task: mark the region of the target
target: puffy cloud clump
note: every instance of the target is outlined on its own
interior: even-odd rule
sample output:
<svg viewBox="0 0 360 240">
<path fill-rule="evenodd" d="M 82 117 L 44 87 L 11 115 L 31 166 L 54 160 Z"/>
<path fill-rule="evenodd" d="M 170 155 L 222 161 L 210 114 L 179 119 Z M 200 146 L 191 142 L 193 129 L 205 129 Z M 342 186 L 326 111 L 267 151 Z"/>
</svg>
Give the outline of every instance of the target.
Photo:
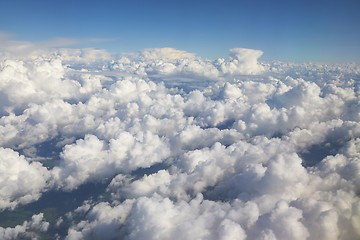
<svg viewBox="0 0 360 240">
<path fill-rule="evenodd" d="M 193 85 L 196 84 L 202 84 L 206 81 L 212 81 L 222 79 L 225 77 L 240 75 L 254 75 L 262 73 L 266 68 L 264 65 L 258 62 L 258 58 L 262 55 L 262 51 L 258 50 L 240 48 L 232 49 L 228 59 L 218 59 L 214 61 L 197 57 L 195 54 L 170 48 L 160 48 L 156 49 L 147 49 L 141 52 L 139 60 L 133 61 L 129 58 L 123 57 L 118 60 L 113 62 L 108 68 L 130 74 L 148 75 L 150 79 L 170 82 L 174 81 L 189 82 Z"/>
<path fill-rule="evenodd" d="M 46 232 L 49 226 L 49 223 L 45 221 L 43 217 L 43 213 L 39 213 L 41 214 L 34 215 L 32 216 L 30 221 L 25 221 L 22 225 L 18 225 L 12 228 L 8 227 L 6 228 L 0 227 L 0 238 L 4 240 L 12 240 L 22 238 L 20 239 L 26 238 L 37 239 L 39 231 L 40 232 Z"/>
<path fill-rule="evenodd" d="M 157 48 L 153 49 L 147 49 L 142 51 L 140 56 L 147 60 L 181 60 L 185 58 L 193 58 L 196 56 L 192 53 L 190 53 L 185 51 L 179 50 L 172 48 Z"/>
<path fill-rule="evenodd" d="M 1 101 L 0 108 L 0 114 L 4 114 L 7 112 L 20 112 L 26 109 L 30 103 L 43 103 L 55 98 L 69 98 L 75 94 L 75 85 L 70 79 L 64 80 L 64 76 L 65 70 L 61 60 L 57 59 L 46 60 L 41 58 L 31 61 L 27 61 L 15 59 L 6 59 L 0 60 L 0 77 L 2 80 L 0 84 L 0 97 Z"/>
<path fill-rule="evenodd" d="M 66 214 L 59 213 L 57 224 L 50 223 L 51 231 L 66 239 L 145 239 L 201 239 L 357 239 L 360 235 L 359 161 L 360 114 L 358 75 L 360 67 L 353 64 L 343 65 L 297 64 L 276 62 L 268 63 L 259 62 L 262 51 L 249 49 L 231 49 L 229 59 L 207 60 L 187 52 L 169 48 L 145 50 L 139 54 L 127 54 L 117 58 L 101 50 L 87 49 L 58 49 L 27 57 L 8 54 L 1 55 L 0 70 L 0 150 L 0 190 L 1 209 L 12 209 L 55 193 L 74 197 Z M 3 230 L 14 237 L 45 230 L 22 227 L 18 235 L 11 235 L 14 230 Z M 90 195 L 83 204 L 76 201 L 76 194 L 83 194 L 85 188 Z"/>
<path fill-rule="evenodd" d="M 125 232 L 129 232 L 128 239 L 169 239 L 173 238 L 192 239 L 196 238 L 217 239 L 246 239 L 246 234 L 239 224 L 232 220 L 227 219 L 227 215 L 231 208 L 229 204 L 225 203 L 221 204 L 214 202 L 203 200 L 203 196 L 199 195 L 189 202 L 183 201 L 176 203 L 167 198 L 162 199 L 156 198 L 148 198 L 144 197 L 132 202 L 127 201 L 118 206 L 113 207 L 103 204 L 96 205 L 89 213 L 86 221 L 69 230 L 67 239 L 88 238 L 91 236 L 108 236 L 110 232 L 114 236 L 118 236 Z M 240 219 L 245 223 L 251 223 L 253 216 L 247 216 Z M 105 224 L 108 223 L 107 232 L 100 228 L 98 224 Z M 255 211 L 254 215 L 256 215 L 256 206 L 248 206 L 244 207 Z M 100 216 L 98 212 L 101 208 L 103 209 Z"/>
<path fill-rule="evenodd" d="M 226 61 L 219 59 L 217 63 L 222 73 L 227 74 L 233 75 L 240 74 L 256 74 L 261 72 L 265 69 L 260 65 L 258 63 L 258 58 L 264 53 L 260 50 L 256 50 L 243 48 L 235 48 L 230 50 L 230 60 Z"/>
<path fill-rule="evenodd" d="M 56 50 L 53 54 L 59 58 L 60 58 L 65 62 L 67 62 L 87 64 L 90 62 L 104 61 L 108 61 L 112 59 L 111 54 L 105 50 L 101 49 L 86 48 L 78 49 L 74 49 L 63 48 Z"/>
<path fill-rule="evenodd" d="M 146 168 L 163 161 L 170 155 L 169 147 L 157 136 L 149 132 L 134 136 L 127 132 L 122 132 L 117 139 L 111 139 L 109 143 L 99 140 L 95 135 L 86 135 L 84 140 L 80 139 L 74 144 L 65 146 L 61 156 L 62 160 L 60 166 L 56 167 L 52 169 L 53 179 L 59 183 L 60 187 L 71 190 L 86 182 L 93 180 L 101 181 L 102 179 L 113 176 L 115 173 L 122 172 L 128 173 L 139 168 Z"/>
<path fill-rule="evenodd" d="M 40 198 L 41 194 L 45 189 L 50 176 L 49 171 L 38 162 L 29 162 L 22 156 L 21 156 L 16 152 L 11 149 L 5 148 L 0 148 L 0 209 L 13 208 L 20 204 L 26 204 Z"/>
</svg>

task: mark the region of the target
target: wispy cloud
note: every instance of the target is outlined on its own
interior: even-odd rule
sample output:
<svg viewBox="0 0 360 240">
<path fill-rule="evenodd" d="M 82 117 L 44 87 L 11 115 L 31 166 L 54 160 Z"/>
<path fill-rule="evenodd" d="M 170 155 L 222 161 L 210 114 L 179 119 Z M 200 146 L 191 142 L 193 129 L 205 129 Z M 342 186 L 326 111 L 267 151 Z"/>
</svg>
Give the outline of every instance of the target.
<svg viewBox="0 0 360 240">
<path fill-rule="evenodd" d="M 91 38 L 93 37 L 85 38 L 75 38 L 59 37 L 46 40 L 42 41 L 22 41 L 18 40 L 12 35 L 8 33 L 4 32 L 0 32 L 0 52 L 13 54 L 18 56 L 24 55 L 28 55 L 34 53 L 38 53 L 44 50 L 53 48 L 76 47 L 82 47 L 86 45 L 88 47 L 93 44 L 112 42 L 118 40 L 118 38 Z"/>
</svg>

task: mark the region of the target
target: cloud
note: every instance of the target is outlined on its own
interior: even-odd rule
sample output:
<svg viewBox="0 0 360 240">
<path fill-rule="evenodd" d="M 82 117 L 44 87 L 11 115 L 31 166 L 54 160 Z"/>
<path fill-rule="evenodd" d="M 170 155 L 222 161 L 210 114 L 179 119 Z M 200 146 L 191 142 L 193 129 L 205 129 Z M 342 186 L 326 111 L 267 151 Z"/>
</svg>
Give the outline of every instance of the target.
<svg viewBox="0 0 360 240">
<path fill-rule="evenodd" d="M 97 61 L 111 60 L 111 54 L 107 51 L 103 49 L 85 48 L 77 49 L 79 48 L 59 48 L 55 50 L 54 51 L 54 55 L 66 62 L 79 62 L 84 64 L 85 63 Z"/>
<path fill-rule="evenodd" d="M 7 227 L 9 228 L 6 228 L 0 227 L 0 238 L 5 240 L 9 240 L 23 238 L 28 238 L 37 239 L 39 231 L 40 232 L 46 232 L 50 224 L 43 219 L 43 213 L 39 213 L 41 214 L 33 215 L 30 221 L 25 221 L 22 225 L 18 225 L 13 228 Z"/>
<path fill-rule="evenodd" d="M 42 204 L 40 197 L 52 193 L 77 195 L 89 187 L 91 195 L 83 204 L 73 200 L 67 214 L 60 214 L 56 226 L 49 225 L 61 238 L 72 239 L 90 238 L 165 239 L 178 238 L 239 239 L 355 239 L 360 236 L 359 211 L 359 142 L 360 136 L 358 82 L 359 65 L 319 65 L 315 64 L 265 63 L 259 62 L 262 51 L 249 49 L 231 49 L 229 59 L 206 60 L 187 52 L 170 48 L 152 49 L 118 58 L 100 49 L 62 49 L 44 49 L 27 57 L 7 53 L 0 56 L 0 169 L 0 190 L 1 209 L 13 209 L 31 202 Z M 28 231 L 20 221 L 17 228 L 3 230 L 20 237 Z M 67 43 L 61 39 L 52 45 Z M 3 40 L 9 46 L 15 43 Z M 37 227 L 33 232 L 43 231 Z"/>
<path fill-rule="evenodd" d="M 70 98 L 75 94 L 76 86 L 72 80 L 64 80 L 65 69 L 61 60 L 57 59 L 46 60 L 42 59 L 31 61 L 4 59 L 0 61 L 0 67 L 1 69 L 0 76 L 3 80 L 0 84 L 0 98 L 3 100 L 0 106 L 0 113 L 16 111 L 22 111 L 33 102 L 39 104 L 55 98 Z"/>
<path fill-rule="evenodd" d="M 1 55 L 12 55 L 18 57 L 24 54 L 24 55 L 34 50 L 35 50 L 34 44 L 30 43 L 32 42 L 20 41 L 11 39 L 11 35 L 4 33 L 0 33 L 0 41 L 1 45 L 0 49 L 1 51 Z"/>
<path fill-rule="evenodd" d="M 185 58 L 189 58 L 191 59 L 195 57 L 194 53 L 189 53 L 185 51 L 179 50 L 172 48 L 156 48 L 154 49 L 146 49 L 141 52 L 141 57 L 147 60 L 181 60 Z"/>
<path fill-rule="evenodd" d="M 138 133 L 136 137 L 127 132 L 120 133 L 117 139 L 111 139 L 109 145 L 92 135 L 86 135 L 84 140 L 78 140 L 75 144 L 65 146 L 61 156 L 62 160 L 60 166 L 53 168 L 52 172 L 54 180 L 59 182 L 60 187 L 70 190 L 78 187 L 79 185 L 92 180 L 97 181 L 113 176 L 116 172 L 123 172 L 127 173 L 137 169 L 149 167 L 156 163 L 161 162 L 169 156 L 170 152 L 166 144 L 162 142 L 160 138 L 148 132 L 144 133 Z"/>
<path fill-rule="evenodd" d="M 261 72 L 265 69 L 260 65 L 259 65 L 257 61 L 259 57 L 264 53 L 259 50 L 248 49 L 244 48 L 235 48 L 230 50 L 230 60 L 226 61 L 220 58 L 217 62 L 221 71 L 225 74 L 232 74 L 230 75 L 237 74 L 256 74 Z"/>
<path fill-rule="evenodd" d="M 8 57 L 19 57 L 40 56 L 48 52 L 47 48 L 61 47 L 70 46 L 77 44 L 79 40 L 68 38 L 57 38 L 46 41 L 40 42 L 36 42 L 24 41 L 14 40 L 13 37 L 9 34 L 4 33 L 0 33 L 0 44 L 1 42 L 0 51 L 0 55 L 4 55 Z"/>
<path fill-rule="evenodd" d="M 45 191 L 50 175 L 46 168 L 41 165 L 40 163 L 36 162 L 29 163 L 25 158 L 11 149 L 5 148 L 0 148 L 0 169 L 1 173 L 0 182 L 0 211 L 6 208 L 10 208 L 14 209 L 19 204 L 23 205 L 39 199 L 43 191 Z"/>
<path fill-rule="evenodd" d="M 105 38 L 89 38 L 81 39 L 61 37 L 50 39 L 45 41 L 37 42 L 24 41 L 14 40 L 13 36 L 9 34 L 0 32 L 0 56 L 4 56 L 7 58 L 12 58 L 14 57 L 23 59 L 31 57 L 32 58 L 37 58 L 42 56 L 48 57 L 49 53 L 57 55 L 61 55 L 61 59 L 65 60 L 80 61 L 78 60 L 89 61 L 110 60 L 110 53 L 103 49 L 91 48 L 92 47 L 80 49 L 75 46 L 87 44 L 86 45 L 99 43 L 104 42 L 109 42 L 114 41 L 117 39 Z"/>
</svg>

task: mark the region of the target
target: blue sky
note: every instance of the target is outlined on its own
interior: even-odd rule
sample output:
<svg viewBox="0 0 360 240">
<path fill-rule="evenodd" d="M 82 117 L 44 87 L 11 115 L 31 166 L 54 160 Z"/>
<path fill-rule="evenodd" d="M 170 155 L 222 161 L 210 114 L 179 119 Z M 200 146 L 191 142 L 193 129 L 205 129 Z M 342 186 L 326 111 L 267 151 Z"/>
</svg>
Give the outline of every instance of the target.
<svg viewBox="0 0 360 240">
<path fill-rule="evenodd" d="M 264 51 L 263 59 L 268 60 L 337 62 L 352 61 L 360 62 L 360 0 L 341 0 L 337 1 L 329 0 L 276 1 L 262 0 L 224 0 L 220 1 L 202 0 L 165 1 L 161 0 L 138 0 L 118 1 L 110 0 L 94 1 L 72 0 L 5 0 L 0 2 L 0 32 L 8 34 L 14 39 L 29 41 L 50 41 L 58 38 L 75 39 L 73 47 L 93 47 L 104 48 L 114 52 L 136 52 L 144 48 L 165 47 L 172 47 L 196 53 L 201 56 L 211 58 L 227 56 L 229 48 L 240 47 L 259 49 Z"/>
</svg>

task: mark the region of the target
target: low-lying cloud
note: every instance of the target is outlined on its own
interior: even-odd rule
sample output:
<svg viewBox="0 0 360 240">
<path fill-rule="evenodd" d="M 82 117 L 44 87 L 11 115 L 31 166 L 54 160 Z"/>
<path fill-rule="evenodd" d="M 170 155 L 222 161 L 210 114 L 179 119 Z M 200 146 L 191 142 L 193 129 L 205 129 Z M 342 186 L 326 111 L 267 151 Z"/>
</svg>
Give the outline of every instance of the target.
<svg viewBox="0 0 360 240">
<path fill-rule="evenodd" d="M 141 53 L 117 58 L 102 50 L 86 49 L 58 49 L 23 57 L 7 53 L 0 56 L 0 210 L 10 212 L 28 204 L 41 201 L 42 197 L 51 192 L 64 193 L 75 192 L 88 184 L 101 184 L 102 194 L 91 197 L 81 204 L 71 206 L 67 213 L 59 213 L 55 222 L 46 222 L 46 215 L 35 215 L 30 222 L 19 223 L 16 227 L 0 227 L 0 237 L 11 239 L 48 230 L 64 239 L 174 239 L 355 239 L 360 237 L 360 136 L 359 65 L 340 65 L 296 64 L 276 62 L 270 63 L 258 62 L 263 51 L 238 48 L 231 50 L 228 59 L 207 60 L 181 50 L 163 48 L 145 50 Z"/>
</svg>

